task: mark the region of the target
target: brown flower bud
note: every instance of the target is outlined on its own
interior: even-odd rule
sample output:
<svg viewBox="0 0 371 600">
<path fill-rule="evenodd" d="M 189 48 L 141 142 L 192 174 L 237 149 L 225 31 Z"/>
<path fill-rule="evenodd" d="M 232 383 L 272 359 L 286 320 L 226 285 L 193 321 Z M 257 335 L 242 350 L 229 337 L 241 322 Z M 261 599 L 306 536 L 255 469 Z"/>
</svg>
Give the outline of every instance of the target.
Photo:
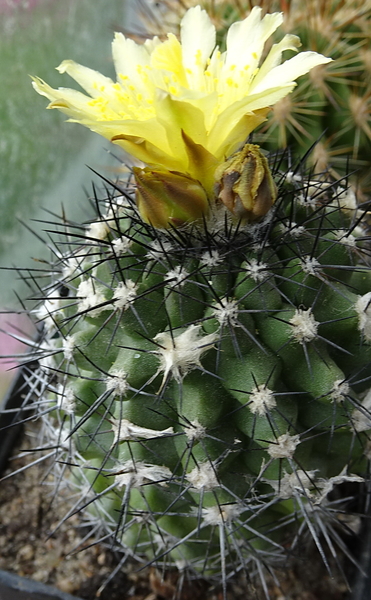
<svg viewBox="0 0 371 600">
<path fill-rule="evenodd" d="M 136 200 L 139 211 L 143 219 L 157 228 L 167 228 L 171 226 L 177 227 L 185 223 L 194 221 L 200 218 L 209 211 L 208 199 L 205 190 L 198 181 L 174 171 L 156 171 L 149 168 L 142 169 L 133 167 L 137 187 L 136 194 Z"/>
<path fill-rule="evenodd" d="M 216 169 L 215 175 L 216 183 L 216 195 L 235 216 L 249 222 L 256 220 L 264 216 L 275 202 L 277 195 L 277 190 L 267 160 L 257 145 L 246 144 L 242 149 L 234 154 Z"/>
</svg>

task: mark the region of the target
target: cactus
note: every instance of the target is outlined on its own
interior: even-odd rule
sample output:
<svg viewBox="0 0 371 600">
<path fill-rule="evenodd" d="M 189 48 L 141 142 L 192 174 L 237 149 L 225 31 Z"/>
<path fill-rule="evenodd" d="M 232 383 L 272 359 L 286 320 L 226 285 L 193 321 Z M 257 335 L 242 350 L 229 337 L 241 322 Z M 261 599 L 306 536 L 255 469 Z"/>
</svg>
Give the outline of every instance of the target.
<svg viewBox="0 0 371 600">
<path fill-rule="evenodd" d="M 263 565 L 277 565 L 297 547 L 300 538 L 309 530 L 324 557 L 323 544 L 342 543 L 336 530 L 337 512 L 347 505 L 329 500 L 329 493 L 337 484 L 349 481 L 360 482 L 367 471 L 371 427 L 369 382 L 371 375 L 370 269 L 367 265 L 369 239 L 361 225 L 353 194 L 344 181 L 325 181 L 307 175 L 301 168 L 283 174 L 277 158 L 272 167 L 278 190 L 277 202 L 262 221 L 242 227 L 222 207 L 206 221 L 168 230 L 156 229 L 142 221 L 133 198 L 134 186 L 115 186 L 97 204 L 100 216 L 83 230 L 62 231 L 54 242 L 49 284 L 34 290 L 40 300 L 30 311 L 43 326 L 42 337 L 32 352 L 41 365 L 33 377 L 34 405 L 44 421 L 45 447 L 56 447 L 56 481 L 79 492 L 74 510 L 82 510 L 103 539 L 107 536 L 128 556 L 166 566 L 175 565 L 194 574 L 218 578 L 222 572 L 224 587 L 231 572 Z"/>
<path fill-rule="evenodd" d="M 46 266 L 48 282 L 31 277 L 35 284 L 30 312 L 40 327 L 40 339 L 32 345 L 31 359 L 40 362 L 29 383 L 34 406 L 43 421 L 44 445 L 54 451 L 56 485 L 70 487 L 77 498 L 72 512 L 81 511 L 97 535 L 139 562 L 152 562 L 164 568 L 173 565 L 191 574 L 222 581 L 224 595 L 233 572 L 256 570 L 264 581 L 263 568 L 279 565 L 296 550 L 308 531 L 327 566 L 326 549 L 344 548 L 336 515 L 347 508 L 347 499 L 333 499 L 330 492 L 341 483 L 365 481 L 370 454 L 371 302 L 371 270 L 368 264 L 369 240 L 362 218 L 368 206 L 359 207 L 346 178 L 334 179 L 327 173 L 315 175 L 302 159 L 287 171 L 285 154 L 266 155 L 254 144 L 240 144 L 261 119 L 262 105 L 242 116 L 230 135 L 217 137 L 221 148 L 236 146 L 226 161 L 208 146 L 209 138 L 182 117 L 180 134 L 174 114 L 175 98 L 161 95 L 155 101 L 168 103 L 177 154 L 157 146 L 142 124 L 143 137 L 136 137 L 140 126 L 130 121 L 131 136 L 125 131 L 126 121 L 117 122 L 109 104 L 117 111 L 116 87 L 100 75 L 99 84 L 108 97 L 91 100 L 70 90 L 53 90 L 37 79 L 34 85 L 57 108 L 141 156 L 146 153 L 149 167 L 133 169 L 129 181 L 107 182 L 103 197 L 94 196 L 98 217 L 86 225 L 57 226 L 51 247 L 53 258 Z M 71 72 L 92 95 L 99 87 L 88 82 L 88 71 L 67 61 L 59 69 Z M 190 102 L 191 92 L 181 102 L 187 116 L 200 115 Z M 301 60 L 319 64 L 327 60 L 307 53 Z M 201 16 L 209 34 L 211 29 L 203 14 L 195 8 L 188 20 Z M 161 103 L 161 126 L 168 126 Z M 273 14 L 269 23 L 281 19 Z M 106 119 L 97 117 L 101 108 Z"/>
<path fill-rule="evenodd" d="M 302 155 L 321 137 L 309 159 L 317 173 L 330 168 L 335 177 L 344 176 L 352 170 L 357 170 L 352 182 L 366 194 L 370 191 L 371 110 L 370 97 L 370 30 L 371 8 L 361 0 L 340 2 L 336 0 L 329 2 L 298 0 L 269 0 L 256 2 L 266 11 L 282 10 L 284 15 L 284 31 L 299 35 L 304 50 L 314 50 L 334 59 L 333 63 L 320 67 L 301 79 L 295 92 L 275 104 L 267 121 L 255 135 L 255 141 L 274 151 L 278 148 L 290 147 L 294 155 Z M 152 4 L 151 18 L 144 10 L 143 15 L 146 25 L 157 31 L 161 26 L 161 20 L 170 21 L 175 29 L 177 24 L 173 13 L 183 14 L 186 7 L 198 4 L 209 10 L 219 30 L 219 42 L 223 47 L 226 33 L 232 22 L 245 17 L 251 9 L 251 1 L 221 0 L 217 2 L 188 0 L 163 0 Z"/>
</svg>

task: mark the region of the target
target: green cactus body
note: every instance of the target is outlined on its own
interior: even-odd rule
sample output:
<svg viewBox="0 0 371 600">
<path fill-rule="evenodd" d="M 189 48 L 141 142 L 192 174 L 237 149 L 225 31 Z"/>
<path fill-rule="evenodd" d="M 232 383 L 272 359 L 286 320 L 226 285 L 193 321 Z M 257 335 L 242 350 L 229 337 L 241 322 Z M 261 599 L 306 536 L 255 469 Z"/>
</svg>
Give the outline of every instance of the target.
<svg viewBox="0 0 371 600">
<path fill-rule="evenodd" d="M 127 554 L 207 575 L 226 577 L 236 564 L 279 562 L 301 530 L 308 528 L 321 546 L 317 531 L 318 518 L 326 526 L 327 493 L 337 482 L 361 480 L 366 470 L 371 426 L 367 396 L 371 374 L 371 294 L 366 233 L 357 226 L 359 215 L 341 184 L 308 179 L 298 174 L 274 174 L 280 186 L 277 202 L 261 223 L 239 225 L 219 206 L 207 222 L 161 231 L 142 223 L 128 190 L 102 201 L 104 215 L 87 227 L 86 234 L 70 252 L 59 252 L 47 298 L 35 313 L 44 323 L 44 335 L 38 351 L 44 357 L 37 375 L 46 381 L 51 412 L 42 418 L 62 424 L 61 449 L 72 466 L 69 484 L 82 489 L 81 504 Z"/>
</svg>

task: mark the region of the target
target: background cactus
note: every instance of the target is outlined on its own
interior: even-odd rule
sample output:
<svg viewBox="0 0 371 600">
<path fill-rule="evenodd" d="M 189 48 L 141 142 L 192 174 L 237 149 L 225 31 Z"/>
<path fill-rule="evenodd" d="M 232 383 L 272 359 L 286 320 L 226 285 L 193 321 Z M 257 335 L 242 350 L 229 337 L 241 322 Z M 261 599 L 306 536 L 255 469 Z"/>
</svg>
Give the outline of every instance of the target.
<svg viewBox="0 0 371 600">
<path fill-rule="evenodd" d="M 257 569 L 264 583 L 263 567 L 278 565 L 296 549 L 309 531 L 326 563 L 326 549 L 344 548 L 337 515 L 347 510 L 347 499 L 330 499 L 333 487 L 345 482 L 362 482 L 369 466 L 371 421 L 370 408 L 371 347 L 369 239 L 362 225 L 363 214 L 345 180 L 331 181 L 305 173 L 303 163 L 287 173 L 280 170 L 280 155 L 270 160 L 278 190 L 278 200 L 262 221 L 243 226 L 221 205 L 206 220 L 167 230 L 156 229 L 141 220 L 134 201 L 132 184 L 114 184 L 102 200 L 95 199 L 99 217 L 84 227 L 62 225 L 53 235 L 51 263 L 46 265 L 47 284 L 36 278 L 31 311 L 42 337 L 32 348 L 31 359 L 40 363 L 30 382 L 35 409 L 43 420 L 44 446 L 54 448 L 56 485 L 69 487 L 78 498 L 72 512 L 81 510 L 98 538 L 108 539 L 128 557 L 166 567 L 174 565 L 192 575 L 222 579 L 225 593 L 228 578 L 237 571 Z"/>
<path fill-rule="evenodd" d="M 194 0 L 163 0 L 159 2 L 150 2 L 153 14 L 149 20 L 147 2 L 142 10 L 146 28 L 157 33 L 166 21 L 165 30 L 170 24 L 176 29 L 178 24 L 174 14 L 182 15 L 189 6 L 200 4 L 208 10 L 219 31 L 219 42 L 222 48 L 230 24 L 245 17 L 253 6 L 261 6 L 265 12 L 284 11 L 284 31 L 298 35 L 302 43 L 302 50 L 314 50 L 334 59 L 333 63 L 320 66 L 298 81 L 298 85 L 294 92 L 275 104 L 267 121 L 254 136 L 254 140 L 273 151 L 279 148 L 290 147 L 294 155 L 301 155 L 318 141 L 310 157 L 311 164 L 318 173 L 330 168 L 335 177 L 343 176 L 356 169 L 356 174 L 351 181 L 366 194 L 371 190 L 370 169 L 371 134 L 370 73 L 371 56 L 370 35 L 371 4 L 362 0 L 323 2 L 319 0 L 260 0 L 254 2 L 243 0 L 198 1 Z"/>
</svg>

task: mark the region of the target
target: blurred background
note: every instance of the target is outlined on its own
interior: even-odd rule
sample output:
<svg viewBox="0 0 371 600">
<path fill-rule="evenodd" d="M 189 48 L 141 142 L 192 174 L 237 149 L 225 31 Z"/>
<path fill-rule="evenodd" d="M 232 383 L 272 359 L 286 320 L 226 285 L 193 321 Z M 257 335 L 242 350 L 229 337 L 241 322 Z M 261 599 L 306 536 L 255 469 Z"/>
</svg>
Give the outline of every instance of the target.
<svg viewBox="0 0 371 600">
<path fill-rule="evenodd" d="M 16 298 L 27 296 L 27 288 L 13 267 L 38 267 L 35 258 L 45 256 L 45 249 L 38 235 L 47 240 L 46 225 L 39 221 L 53 219 L 47 210 L 59 215 L 63 209 L 69 219 L 84 221 L 93 216 L 87 198 L 91 192 L 94 176 L 87 166 L 109 177 L 120 164 L 110 153 L 110 143 L 78 125 L 65 123 L 65 117 L 58 112 L 45 110 L 48 101 L 33 91 L 30 75 L 37 75 L 53 86 L 75 87 L 74 82 L 66 75 L 62 77 L 55 69 L 63 59 L 71 59 L 110 76 L 114 76 L 111 54 L 111 43 L 114 31 L 135 28 L 134 1 L 127 0 L 0 0 L 0 255 L 0 355 L 9 354 L 19 350 L 19 344 L 7 336 L 3 331 L 26 331 L 31 327 L 23 317 L 6 314 L 20 305 Z M 0 399 L 14 374 L 12 361 L 0 361 Z M 37 235 L 30 232 L 30 226 Z"/>
</svg>

